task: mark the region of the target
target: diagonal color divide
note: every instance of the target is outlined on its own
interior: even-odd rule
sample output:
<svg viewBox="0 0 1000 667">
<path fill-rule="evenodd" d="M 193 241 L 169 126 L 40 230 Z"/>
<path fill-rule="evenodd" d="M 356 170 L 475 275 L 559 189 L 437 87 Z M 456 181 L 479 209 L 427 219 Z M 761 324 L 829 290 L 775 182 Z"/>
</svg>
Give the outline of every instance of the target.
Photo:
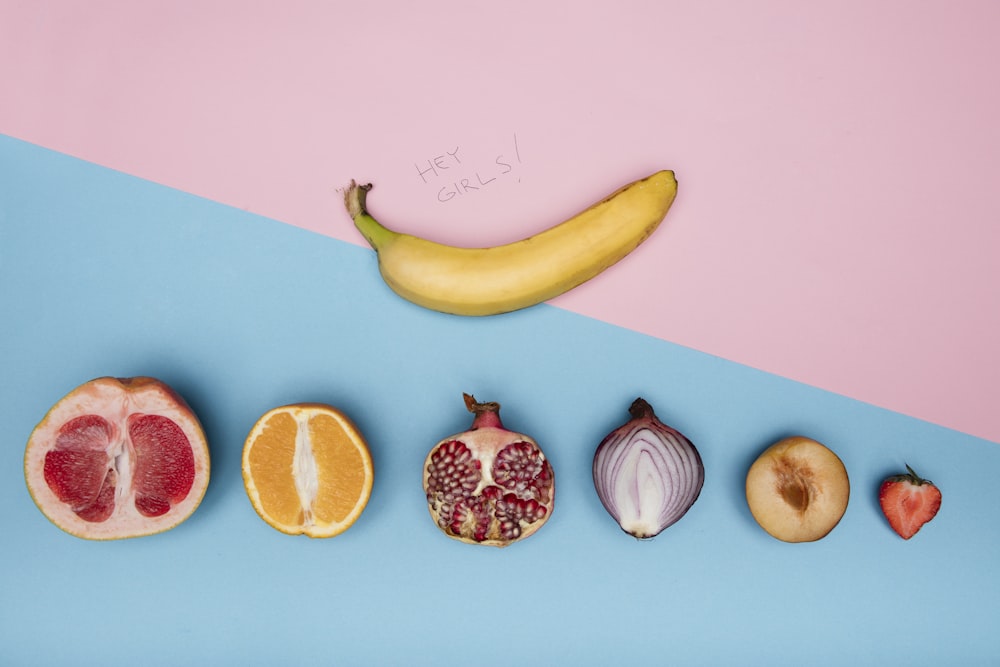
<svg viewBox="0 0 1000 667">
<path fill-rule="evenodd" d="M 86 6 L 15 3 L 0 22 L 1 133 L 353 243 L 363 243 L 339 207 L 335 188 L 353 178 L 377 181 L 371 201 L 386 222 L 399 221 L 426 235 L 472 244 L 519 238 L 653 168 L 676 170 L 681 192 L 665 226 L 627 261 L 554 303 L 560 307 L 988 439 L 1000 442 L 1000 411 L 995 409 L 993 385 L 1000 371 L 1000 277 L 993 258 L 1000 247 L 999 202 L 991 194 L 1000 178 L 1000 91 L 991 83 L 1000 48 L 990 32 L 1000 18 L 1000 5 L 931 3 L 903 12 L 893 4 L 789 7 L 774 3 L 719 8 L 662 2 L 641 22 L 597 5 L 568 17 L 556 9 L 518 3 L 499 13 L 444 2 L 432 7 L 387 3 L 378 8 L 303 5 L 246 9 L 232 2 L 149 6 L 110 1 Z M 462 160 L 432 184 L 414 167 L 460 147 Z M 551 25 L 581 39 L 553 44 Z"/>
</svg>

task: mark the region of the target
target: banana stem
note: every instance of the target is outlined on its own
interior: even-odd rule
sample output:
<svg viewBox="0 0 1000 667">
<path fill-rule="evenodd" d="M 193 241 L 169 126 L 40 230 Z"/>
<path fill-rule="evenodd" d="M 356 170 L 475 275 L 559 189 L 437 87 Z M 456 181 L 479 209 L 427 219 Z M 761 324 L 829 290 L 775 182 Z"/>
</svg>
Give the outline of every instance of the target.
<svg viewBox="0 0 1000 667">
<path fill-rule="evenodd" d="M 366 208 L 366 194 L 372 188 L 371 184 L 359 185 L 353 179 L 344 193 L 344 201 L 346 209 L 357 227 L 367 241 L 376 251 L 399 234 L 388 229 L 382 225 L 369 214 Z"/>
</svg>

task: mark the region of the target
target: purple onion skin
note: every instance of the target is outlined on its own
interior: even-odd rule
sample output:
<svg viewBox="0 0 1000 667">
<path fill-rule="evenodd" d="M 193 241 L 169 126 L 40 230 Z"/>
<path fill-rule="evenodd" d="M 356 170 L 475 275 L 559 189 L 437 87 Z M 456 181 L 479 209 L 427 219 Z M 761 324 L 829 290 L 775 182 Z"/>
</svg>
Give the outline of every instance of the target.
<svg viewBox="0 0 1000 667">
<path fill-rule="evenodd" d="M 640 539 L 652 538 L 680 519 L 699 497 L 704 481 L 704 468 L 699 452 L 683 434 L 659 421 L 648 403 L 643 398 L 636 398 L 629 410 L 632 419 L 610 433 L 602 441 L 595 452 L 593 471 L 595 488 L 604 507 L 626 533 Z"/>
</svg>

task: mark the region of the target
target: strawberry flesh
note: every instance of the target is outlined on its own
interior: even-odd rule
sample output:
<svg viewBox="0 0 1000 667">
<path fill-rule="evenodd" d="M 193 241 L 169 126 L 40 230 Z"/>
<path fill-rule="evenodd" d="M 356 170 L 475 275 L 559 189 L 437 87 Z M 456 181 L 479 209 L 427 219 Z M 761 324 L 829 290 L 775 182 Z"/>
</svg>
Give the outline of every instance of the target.
<svg viewBox="0 0 1000 667">
<path fill-rule="evenodd" d="M 942 495 L 939 489 L 930 481 L 921 478 L 907 465 L 908 473 L 887 478 L 880 487 L 879 499 L 882 510 L 893 530 L 903 538 L 908 540 L 919 531 L 922 526 L 934 518 L 940 507 Z"/>
</svg>

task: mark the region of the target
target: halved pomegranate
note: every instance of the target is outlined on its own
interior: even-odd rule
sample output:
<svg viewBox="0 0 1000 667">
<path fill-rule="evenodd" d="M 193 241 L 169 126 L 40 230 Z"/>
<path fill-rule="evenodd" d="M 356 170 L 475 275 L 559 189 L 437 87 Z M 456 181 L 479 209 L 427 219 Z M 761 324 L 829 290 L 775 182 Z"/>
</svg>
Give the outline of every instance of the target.
<svg viewBox="0 0 1000 667">
<path fill-rule="evenodd" d="M 198 506 L 209 484 L 209 453 L 202 427 L 188 405 L 167 384 L 150 377 L 124 378 L 101 377 L 76 388 L 53 406 L 29 437 L 25 454 L 25 475 L 28 489 L 39 508 L 56 526 L 78 537 L 100 540 L 134 537 L 166 531 L 188 518 Z"/>
<path fill-rule="evenodd" d="M 478 403 L 471 395 L 463 394 L 467 409 L 476 415 L 470 430 L 444 439 L 432 448 L 425 461 L 423 483 L 430 513 L 440 529 L 450 537 L 464 542 L 502 547 L 525 538 L 537 531 L 550 518 L 554 501 L 554 479 L 552 467 L 535 441 L 526 435 L 507 430 L 500 422 L 498 403 Z"/>
</svg>

